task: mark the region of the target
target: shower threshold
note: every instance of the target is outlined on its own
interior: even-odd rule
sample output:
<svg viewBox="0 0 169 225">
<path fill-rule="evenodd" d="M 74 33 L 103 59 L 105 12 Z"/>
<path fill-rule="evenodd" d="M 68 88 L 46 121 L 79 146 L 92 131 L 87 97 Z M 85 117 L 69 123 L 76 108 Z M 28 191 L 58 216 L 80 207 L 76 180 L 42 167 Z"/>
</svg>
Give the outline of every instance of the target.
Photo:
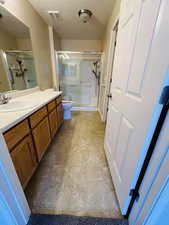
<svg viewBox="0 0 169 225">
<path fill-rule="evenodd" d="M 97 107 L 93 106 L 74 106 L 71 111 L 98 111 Z"/>
</svg>

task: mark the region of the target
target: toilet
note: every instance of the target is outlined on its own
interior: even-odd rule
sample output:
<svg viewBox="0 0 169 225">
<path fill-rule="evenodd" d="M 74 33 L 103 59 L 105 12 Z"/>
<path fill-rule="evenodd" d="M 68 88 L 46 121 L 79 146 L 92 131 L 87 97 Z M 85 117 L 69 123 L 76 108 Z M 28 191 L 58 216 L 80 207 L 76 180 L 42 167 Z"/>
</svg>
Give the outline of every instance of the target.
<svg viewBox="0 0 169 225">
<path fill-rule="evenodd" d="M 64 110 L 64 120 L 71 120 L 72 119 L 71 110 L 73 106 L 73 102 L 71 101 L 62 101 Z"/>
</svg>

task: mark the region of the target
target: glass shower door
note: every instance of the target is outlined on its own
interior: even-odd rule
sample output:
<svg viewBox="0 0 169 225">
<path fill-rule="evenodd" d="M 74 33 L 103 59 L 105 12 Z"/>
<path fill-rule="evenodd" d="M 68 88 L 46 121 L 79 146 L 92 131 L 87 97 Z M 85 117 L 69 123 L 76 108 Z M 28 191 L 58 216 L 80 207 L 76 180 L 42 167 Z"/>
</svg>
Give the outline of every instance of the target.
<svg viewBox="0 0 169 225">
<path fill-rule="evenodd" d="M 74 106 L 79 107 L 97 107 L 98 96 L 99 86 L 99 78 L 95 76 L 96 75 L 92 72 L 95 70 L 94 62 L 95 63 L 100 61 L 100 56 L 96 55 L 88 55 L 71 53 L 67 54 L 68 53 L 61 53 L 63 54 L 59 54 L 59 73 L 60 87 L 61 91 L 63 91 L 64 100 L 70 100 L 74 102 Z"/>
</svg>

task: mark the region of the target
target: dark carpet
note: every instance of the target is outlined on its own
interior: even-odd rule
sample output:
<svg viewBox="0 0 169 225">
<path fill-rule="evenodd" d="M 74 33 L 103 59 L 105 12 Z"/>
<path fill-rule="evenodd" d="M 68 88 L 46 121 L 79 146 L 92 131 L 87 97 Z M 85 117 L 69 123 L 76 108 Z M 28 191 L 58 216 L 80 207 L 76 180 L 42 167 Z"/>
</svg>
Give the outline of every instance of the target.
<svg viewBox="0 0 169 225">
<path fill-rule="evenodd" d="M 72 216 L 66 215 L 52 215 L 36 214 L 32 214 L 29 221 L 28 225 L 128 225 L 128 224 L 127 220 L 123 219 L 117 219 L 101 218 L 83 217 Z"/>
</svg>

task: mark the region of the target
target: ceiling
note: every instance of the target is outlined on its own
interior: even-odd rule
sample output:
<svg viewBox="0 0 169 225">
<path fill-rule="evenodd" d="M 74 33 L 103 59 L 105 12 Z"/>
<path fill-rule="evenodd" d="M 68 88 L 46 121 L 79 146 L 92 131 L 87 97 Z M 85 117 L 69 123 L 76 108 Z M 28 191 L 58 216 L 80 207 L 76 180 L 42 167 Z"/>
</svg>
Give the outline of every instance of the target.
<svg viewBox="0 0 169 225">
<path fill-rule="evenodd" d="M 15 17 L 7 11 L 7 10 L 0 6 L 0 13 L 2 16 L 2 18 L 0 18 L 0 29 L 6 30 L 5 31 L 13 36 L 13 37 L 18 38 L 28 38 L 30 36 L 29 32 L 29 28 L 26 26 L 20 21 Z"/>
<path fill-rule="evenodd" d="M 44 19 L 48 24 L 53 25 L 59 37 L 63 39 L 96 40 L 102 39 L 104 31 L 106 27 L 109 18 L 112 12 L 113 7 L 115 0 L 28 0 L 38 12 Z M 81 9 L 88 9 L 92 11 L 93 15 L 90 21 L 85 24 L 81 22 L 78 16 L 78 11 Z M 56 10 L 60 13 L 58 19 L 53 19 L 47 12 L 52 10 Z"/>
</svg>

